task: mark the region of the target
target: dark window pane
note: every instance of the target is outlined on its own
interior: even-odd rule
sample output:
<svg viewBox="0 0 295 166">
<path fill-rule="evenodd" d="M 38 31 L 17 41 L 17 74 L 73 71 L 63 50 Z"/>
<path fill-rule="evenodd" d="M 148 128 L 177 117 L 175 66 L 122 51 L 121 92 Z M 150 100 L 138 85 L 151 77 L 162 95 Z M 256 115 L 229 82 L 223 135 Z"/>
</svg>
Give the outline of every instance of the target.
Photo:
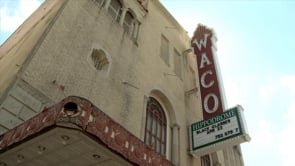
<svg viewBox="0 0 295 166">
<path fill-rule="evenodd" d="M 149 144 L 150 136 L 148 132 L 147 132 L 145 136 L 145 143 L 148 145 Z"/>
<path fill-rule="evenodd" d="M 161 140 L 161 126 L 160 122 L 156 123 L 158 124 L 157 129 L 157 138 L 160 138 Z"/>
<path fill-rule="evenodd" d="M 156 133 L 156 122 L 157 124 L 156 119 L 153 119 L 153 123 L 152 127 L 153 125 L 152 129 L 152 133 L 155 137 Z"/>
<path fill-rule="evenodd" d="M 156 152 L 159 153 L 160 153 L 160 151 L 161 145 L 159 140 L 157 140 L 156 145 Z"/>
<path fill-rule="evenodd" d="M 147 126 L 146 127 L 148 131 L 151 131 L 152 121 L 152 116 L 150 112 L 148 112 L 147 122 Z"/>
<path fill-rule="evenodd" d="M 164 133 L 163 131 L 162 134 L 162 139 L 160 140 L 165 141 L 166 138 L 166 132 Z M 166 131 L 166 129 L 166 127 L 164 126 L 162 126 L 162 130 L 165 131 Z"/>
<path fill-rule="evenodd" d="M 206 155 L 201 156 L 201 166 L 211 166 L 210 157 L 208 154 Z"/>
<path fill-rule="evenodd" d="M 166 149 L 165 144 L 161 144 L 161 154 L 165 155 Z"/>
</svg>

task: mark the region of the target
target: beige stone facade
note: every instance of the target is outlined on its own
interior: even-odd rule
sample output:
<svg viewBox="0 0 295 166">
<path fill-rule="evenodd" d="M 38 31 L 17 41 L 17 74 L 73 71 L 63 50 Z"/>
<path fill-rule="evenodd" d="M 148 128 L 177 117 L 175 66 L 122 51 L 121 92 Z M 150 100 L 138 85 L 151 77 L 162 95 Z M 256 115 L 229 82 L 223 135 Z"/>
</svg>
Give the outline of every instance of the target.
<svg viewBox="0 0 295 166">
<path fill-rule="evenodd" d="M 190 39 L 187 33 L 162 5 L 158 0 L 143 1 L 131 0 L 118 0 L 121 9 L 117 10 L 115 0 L 47 0 L 40 7 L 0 48 L 0 135 L 4 134 L 48 108 L 71 96 L 81 97 L 89 101 L 140 140 L 144 142 L 145 136 L 147 113 L 146 114 L 148 100 L 151 96 L 158 101 L 162 107 L 167 120 L 166 144 L 164 157 L 174 165 L 184 166 L 189 165 L 201 165 L 201 160 L 192 156 L 190 152 L 188 126 L 193 123 L 202 119 L 200 96 L 198 90 L 198 79 L 195 59 L 190 50 Z M 234 166 L 243 165 L 240 147 L 236 147 L 210 154 L 211 165 L 230 165 Z"/>
</svg>

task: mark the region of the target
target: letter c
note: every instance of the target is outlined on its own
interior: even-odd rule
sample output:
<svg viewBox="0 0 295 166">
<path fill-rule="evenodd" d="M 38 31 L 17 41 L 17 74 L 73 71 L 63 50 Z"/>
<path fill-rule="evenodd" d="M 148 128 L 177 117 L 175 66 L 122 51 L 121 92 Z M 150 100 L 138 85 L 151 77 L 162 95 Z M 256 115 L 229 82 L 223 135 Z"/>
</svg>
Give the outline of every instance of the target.
<svg viewBox="0 0 295 166">
<path fill-rule="evenodd" d="M 211 70 L 207 70 L 209 71 L 204 72 L 201 77 L 201 83 L 202 87 L 207 88 L 211 87 L 214 83 L 214 80 L 210 80 L 212 81 L 210 82 L 207 84 L 206 85 L 205 78 L 208 74 L 213 75 L 213 72 Z"/>
</svg>

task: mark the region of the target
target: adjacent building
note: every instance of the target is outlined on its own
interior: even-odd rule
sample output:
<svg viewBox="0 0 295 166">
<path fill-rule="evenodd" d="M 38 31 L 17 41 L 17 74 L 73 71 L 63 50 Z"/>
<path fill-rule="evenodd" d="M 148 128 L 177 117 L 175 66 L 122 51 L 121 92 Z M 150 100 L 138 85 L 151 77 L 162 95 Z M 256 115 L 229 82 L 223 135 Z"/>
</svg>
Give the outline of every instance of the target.
<svg viewBox="0 0 295 166">
<path fill-rule="evenodd" d="M 195 56 L 191 50 L 191 40 L 187 33 L 158 0 L 46 0 L 11 36 L 0 48 L 0 166 L 23 165 L 31 166 L 50 165 L 74 166 L 111 165 L 146 165 L 213 166 L 217 165 L 228 166 L 235 166 L 244 165 L 239 145 L 198 157 L 191 155 L 188 127 L 194 122 L 202 120 L 202 108 L 198 71 Z"/>
</svg>

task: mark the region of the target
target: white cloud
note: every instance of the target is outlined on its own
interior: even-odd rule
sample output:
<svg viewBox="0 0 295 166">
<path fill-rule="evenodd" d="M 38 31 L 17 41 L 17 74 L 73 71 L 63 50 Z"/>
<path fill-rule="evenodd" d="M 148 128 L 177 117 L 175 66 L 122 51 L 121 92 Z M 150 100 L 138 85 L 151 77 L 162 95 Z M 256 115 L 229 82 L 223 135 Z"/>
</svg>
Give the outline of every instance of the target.
<svg viewBox="0 0 295 166">
<path fill-rule="evenodd" d="M 284 117 L 284 118 L 288 120 L 288 122 L 290 122 L 295 124 L 295 103 L 293 103 L 289 108 L 287 112 Z"/>
<path fill-rule="evenodd" d="M 20 8 L 20 11 L 24 18 L 26 18 L 30 16 L 41 4 L 38 0 L 21 0 L 19 10 Z"/>
<path fill-rule="evenodd" d="M 273 125 L 268 121 L 266 119 L 262 119 L 258 121 L 257 128 L 255 133 L 253 133 L 252 138 L 252 143 L 255 144 L 256 148 L 258 147 L 259 148 L 265 149 L 270 148 L 274 148 L 275 137 L 273 129 L 274 129 Z"/>
<path fill-rule="evenodd" d="M 0 8 L 0 13 L 1 17 L 0 22 L 0 28 L 2 32 L 6 32 L 11 33 L 17 29 L 23 22 L 26 18 L 30 16 L 40 5 L 41 3 L 37 0 L 21 0 L 19 6 L 15 6 L 15 8 L 9 8 L 8 5 L 4 6 L 5 7 Z"/>
<path fill-rule="evenodd" d="M 264 84 L 263 86 L 262 84 L 259 90 L 259 94 L 260 98 L 263 103 L 267 103 L 271 98 L 272 97 L 274 96 L 278 89 L 279 88 L 277 84 Z"/>
<path fill-rule="evenodd" d="M 295 159 L 293 155 L 293 149 L 295 149 L 295 144 L 294 140 L 295 136 L 295 88 L 295 76 L 290 75 L 288 76 L 284 76 L 279 79 L 279 83 L 282 91 L 284 87 L 286 91 L 287 88 L 287 95 L 285 100 L 289 100 L 291 102 L 287 103 L 289 104 L 288 108 L 283 115 L 283 117 L 284 121 L 281 123 L 284 123 L 286 127 L 282 129 L 282 130 L 279 135 L 280 135 L 279 140 L 278 147 L 279 145 L 279 153 L 282 160 L 282 166 L 294 166 L 295 164 Z"/>
<path fill-rule="evenodd" d="M 287 127 L 282 131 L 280 135 L 279 146 L 279 150 L 282 160 L 282 166 L 294 166 L 295 164 L 295 159 L 293 155 L 294 154 L 293 151 L 295 148 L 295 144 L 294 139 L 295 135 L 294 130 L 295 132 L 295 103 L 291 104 L 287 112 L 284 116 L 284 117 L 287 122 Z"/>
<path fill-rule="evenodd" d="M 249 93 L 249 89 L 253 89 L 252 88 L 251 78 L 245 77 L 241 79 L 234 79 L 229 75 L 225 75 L 223 78 L 224 88 L 226 95 L 227 104 L 229 108 L 234 106 L 238 104 L 243 106 L 244 107 L 249 99 L 248 98 Z"/>
<path fill-rule="evenodd" d="M 10 10 L 6 7 L 2 7 L 4 8 L 0 8 L 0 13 L 1 17 L 0 22 L 0 28 L 2 32 L 12 32 L 22 23 L 23 19 L 20 14 L 20 13 L 15 10 L 13 11 L 8 11 Z M 10 14 L 11 13 L 13 14 Z"/>
<path fill-rule="evenodd" d="M 281 86 L 289 88 L 294 94 L 295 92 L 295 76 L 285 76 L 281 78 L 280 81 Z"/>
<path fill-rule="evenodd" d="M 295 97 L 295 76 L 289 75 L 285 76 L 267 76 L 263 78 L 260 78 L 261 80 L 259 84 L 259 88 L 258 93 L 259 93 L 260 101 L 264 104 L 270 105 L 274 101 L 273 99 L 279 100 L 278 96 L 283 96 L 288 97 L 293 96 Z"/>
<path fill-rule="evenodd" d="M 238 104 L 242 104 L 240 102 L 242 101 L 242 97 L 240 89 L 242 88 L 239 88 L 237 82 L 234 82 L 236 81 L 230 78 L 225 78 L 224 81 L 224 86 L 226 94 L 227 102 L 229 107 L 231 107 Z"/>
</svg>

